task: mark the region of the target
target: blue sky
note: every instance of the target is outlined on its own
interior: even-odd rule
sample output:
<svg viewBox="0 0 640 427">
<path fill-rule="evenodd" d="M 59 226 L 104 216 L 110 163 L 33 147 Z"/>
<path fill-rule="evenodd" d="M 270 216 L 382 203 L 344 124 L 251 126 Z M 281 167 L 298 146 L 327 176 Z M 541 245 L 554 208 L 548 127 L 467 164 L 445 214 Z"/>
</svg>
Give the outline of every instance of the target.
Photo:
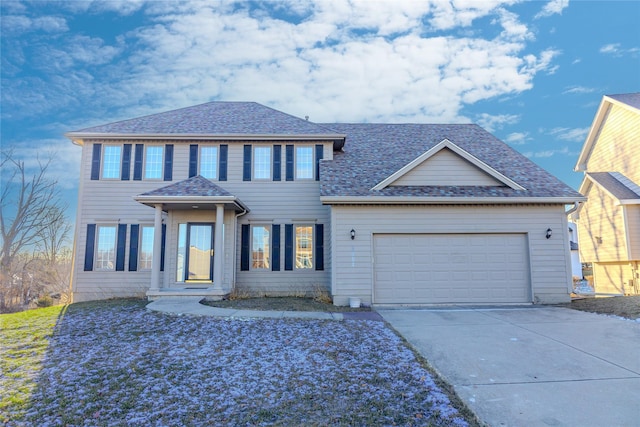
<svg viewBox="0 0 640 427">
<path fill-rule="evenodd" d="M 51 173 L 58 178 L 73 211 L 79 173 L 80 149 L 64 137 L 63 132 L 215 100 L 254 101 L 315 122 L 371 122 L 478 123 L 568 184 L 577 189 L 582 176 L 572 170 L 603 94 L 640 92 L 640 1 L 517 1 L 513 0 L 395 1 L 286 1 L 258 2 L 168 1 L 1 1 L 1 139 L 3 148 L 11 147 L 32 164 L 37 154 L 57 153 Z"/>
</svg>

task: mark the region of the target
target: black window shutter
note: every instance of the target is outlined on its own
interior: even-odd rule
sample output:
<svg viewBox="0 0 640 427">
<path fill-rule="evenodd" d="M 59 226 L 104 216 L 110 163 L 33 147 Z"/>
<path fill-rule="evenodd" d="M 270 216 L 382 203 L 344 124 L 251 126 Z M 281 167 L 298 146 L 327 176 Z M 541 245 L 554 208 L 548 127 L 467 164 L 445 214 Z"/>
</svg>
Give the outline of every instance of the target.
<svg viewBox="0 0 640 427">
<path fill-rule="evenodd" d="M 119 224 L 117 230 L 117 236 L 116 249 L 117 247 L 116 256 L 116 260 L 115 271 L 124 271 L 125 263 L 126 234 L 127 226 L 126 224 Z"/>
<path fill-rule="evenodd" d="M 139 224 L 132 224 L 130 227 L 130 234 L 129 257 L 129 262 L 128 271 L 137 271 L 138 257 L 139 232 Z"/>
<path fill-rule="evenodd" d="M 241 227 L 241 271 L 248 271 L 250 263 L 250 224 L 243 224 Z"/>
<path fill-rule="evenodd" d="M 165 147 L 164 173 L 164 181 L 172 181 L 172 176 L 173 154 L 174 144 L 166 144 Z"/>
<path fill-rule="evenodd" d="M 274 145 L 273 148 L 273 181 L 281 181 L 281 145 Z"/>
<path fill-rule="evenodd" d="M 94 144 L 93 147 L 92 159 L 91 176 L 91 180 L 99 180 L 100 176 L 101 156 L 101 150 L 102 144 Z"/>
<path fill-rule="evenodd" d="M 86 245 L 85 250 L 84 271 L 92 271 L 93 269 L 94 251 L 96 235 L 96 224 L 88 224 L 87 227 Z"/>
<path fill-rule="evenodd" d="M 142 167 L 143 163 L 144 145 L 142 144 L 135 144 L 134 163 L 134 171 L 133 180 L 142 180 Z"/>
<path fill-rule="evenodd" d="M 289 271 L 293 270 L 293 259 L 294 255 L 293 250 L 294 243 L 293 224 L 285 224 L 285 270 Z"/>
<path fill-rule="evenodd" d="M 280 228 L 281 228 L 279 224 L 273 224 L 271 232 L 272 232 L 271 253 L 271 261 L 272 271 L 280 271 Z"/>
<path fill-rule="evenodd" d="M 219 146 L 219 174 L 218 181 L 227 181 L 227 175 L 228 153 L 228 145 L 224 144 Z"/>
<path fill-rule="evenodd" d="M 315 227 L 315 270 L 321 271 L 324 270 L 324 224 L 316 224 Z"/>
<path fill-rule="evenodd" d="M 252 152 L 252 145 L 244 145 L 243 168 L 243 181 L 251 181 L 251 176 L 252 162 L 251 158 Z"/>
<path fill-rule="evenodd" d="M 121 180 L 130 180 L 130 172 L 131 154 L 132 144 L 124 144 L 123 149 L 122 165 L 121 174 Z"/>
<path fill-rule="evenodd" d="M 319 181 L 320 177 L 320 162 L 323 158 L 323 145 L 319 144 L 315 146 L 315 152 L 316 150 L 315 157 L 315 170 L 316 168 L 315 179 L 317 181 Z"/>
<path fill-rule="evenodd" d="M 294 146 L 292 145 L 286 145 L 286 181 L 293 181 L 294 179 Z"/>
<path fill-rule="evenodd" d="M 165 257 L 166 236 L 166 224 L 162 224 L 161 231 L 162 229 L 161 240 L 161 252 L 160 257 L 161 255 L 160 262 L 160 271 L 164 271 Z"/>
<path fill-rule="evenodd" d="M 189 178 L 190 178 L 197 175 L 198 173 L 198 145 L 196 144 L 192 144 L 190 145 L 189 154 Z"/>
</svg>

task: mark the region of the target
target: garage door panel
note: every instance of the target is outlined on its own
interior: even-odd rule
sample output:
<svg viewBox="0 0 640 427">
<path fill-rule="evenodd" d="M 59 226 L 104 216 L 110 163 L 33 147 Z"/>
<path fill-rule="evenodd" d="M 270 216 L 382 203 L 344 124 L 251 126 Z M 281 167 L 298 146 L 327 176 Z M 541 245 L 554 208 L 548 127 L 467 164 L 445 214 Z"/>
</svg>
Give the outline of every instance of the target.
<svg viewBox="0 0 640 427">
<path fill-rule="evenodd" d="M 522 234 L 445 234 L 393 235 L 375 234 L 374 239 L 374 266 L 375 272 L 374 303 L 421 303 L 426 304 L 449 303 L 515 303 L 530 302 L 529 267 L 526 245 L 526 236 Z"/>
</svg>

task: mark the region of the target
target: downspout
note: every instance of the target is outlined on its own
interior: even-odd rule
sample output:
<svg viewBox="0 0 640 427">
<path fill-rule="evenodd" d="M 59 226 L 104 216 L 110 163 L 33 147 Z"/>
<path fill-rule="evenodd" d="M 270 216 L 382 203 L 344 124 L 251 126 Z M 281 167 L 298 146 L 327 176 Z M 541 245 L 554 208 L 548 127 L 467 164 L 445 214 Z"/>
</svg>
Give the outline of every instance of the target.
<svg viewBox="0 0 640 427">
<path fill-rule="evenodd" d="M 233 267 L 232 272 L 233 270 L 232 279 L 232 290 L 235 289 L 236 284 L 237 268 L 236 269 L 237 263 L 237 232 L 238 218 L 248 213 L 248 209 L 244 208 L 243 207 L 243 211 L 239 213 L 234 216 L 234 228 L 233 251 L 233 264 L 232 262 Z"/>
<path fill-rule="evenodd" d="M 579 208 L 581 202 L 576 202 L 578 201 L 574 202 L 574 207 L 565 212 L 565 215 L 568 216 L 574 212 Z"/>
</svg>

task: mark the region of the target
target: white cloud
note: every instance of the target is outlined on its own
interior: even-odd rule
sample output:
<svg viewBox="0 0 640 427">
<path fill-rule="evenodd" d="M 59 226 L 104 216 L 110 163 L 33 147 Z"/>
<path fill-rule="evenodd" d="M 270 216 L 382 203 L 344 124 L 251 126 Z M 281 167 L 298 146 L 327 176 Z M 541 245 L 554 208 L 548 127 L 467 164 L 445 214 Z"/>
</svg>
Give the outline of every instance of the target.
<svg viewBox="0 0 640 427">
<path fill-rule="evenodd" d="M 583 142 L 588 134 L 590 127 L 578 128 L 573 128 L 557 127 L 548 131 L 547 133 L 552 136 L 560 140 L 576 142 Z"/>
<path fill-rule="evenodd" d="M 619 43 L 616 43 L 612 44 L 608 44 L 601 47 L 599 51 L 600 53 L 611 54 L 616 54 L 620 52 L 620 45 Z"/>
<path fill-rule="evenodd" d="M 537 19 L 554 15 L 555 14 L 560 14 L 561 16 L 563 10 L 569 6 L 569 0 L 551 0 L 543 6 L 542 10 L 537 14 L 536 14 L 534 18 Z"/>
<path fill-rule="evenodd" d="M 490 115 L 486 113 L 482 113 L 477 119 L 476 117 L 476 122 L 487 131 L 492 132 L 503 127 L 503 126 L 517 123 L 520 119 L 520 117 L 516 115 L 511 115 L 507 114 L 501 115 Z"/>
<path fill-rule="evenodd" d="M 17 36 L 28 32 L 43 31 L 47 33 L 54 33 L 65 32 L 69 30 L 66 20 L 64 18 L 53 16 L 47 16 L 35 18 L 31 18 L 23 15 L 8 15 L 2 17 L 2 31 L 3 35 Z"/>
<path fill-rule="evenodd" d="M 563 91 L 564 94 L 583 94 L 592 93 L 596 91 L 596 89 L 582 86 L 570 86 Z"/>
<path fill-rule="evenodd" d="M 529 133 L 527 132 L 515 132 L 510 134 L 505 138 L 505 142 L 506 142 L 513 145 L 521 145 L 526 144 L 527 140 L 531 138 L 529 138 Z"/>
<path fill-rule="evenodd" d="M 565 155 L 569 155 L 573 156 L 574 154 L 569 151 L 568 147 L 562 147 L 564 148 L 553 150 L 544 150 L 536 152 L 529 152 L 523 153 L 526 157 L 531 158 L 548 158 L 560 154 Z"/>
</svg>

